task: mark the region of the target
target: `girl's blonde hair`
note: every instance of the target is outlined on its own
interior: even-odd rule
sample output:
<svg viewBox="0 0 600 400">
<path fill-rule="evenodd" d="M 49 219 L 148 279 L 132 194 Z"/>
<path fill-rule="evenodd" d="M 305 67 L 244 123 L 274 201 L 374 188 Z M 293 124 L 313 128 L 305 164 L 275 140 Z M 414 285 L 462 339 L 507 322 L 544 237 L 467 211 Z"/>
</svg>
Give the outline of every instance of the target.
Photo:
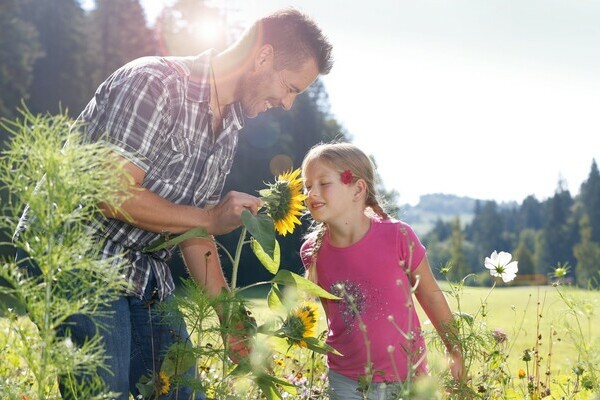
<svg viewBox="0 0 600 400">
<path fill-rule="evenodd" d="M 316 145 L 311 148 L 304 158 L 302 165 L 302 171 L 303 175 L 308 165 L 315 161 L 324 162 L 341 174 L 347 170 L 352 171 L 353 183 L 362 178 L 366 184 L 365 212 L 383 219 L 389 219 L 390 217 L 381 206 L 380 201 L 375 189 L 375 168 L 371 160 L 363 151 L 353 144 L 345 142 L 333 142 L 331 143 L 321 143 Z M 316 259 L 324 238 L 327 229 L 324 223 L 313 223 L 309 231 L 305 236 L 305 239 L 314 241 L 311 252 L 303 256 L 310 257 L 310 264 L 306 274 L 307 278 L 316 283 L 317 282 L 316 265 Z"/>
</svg>

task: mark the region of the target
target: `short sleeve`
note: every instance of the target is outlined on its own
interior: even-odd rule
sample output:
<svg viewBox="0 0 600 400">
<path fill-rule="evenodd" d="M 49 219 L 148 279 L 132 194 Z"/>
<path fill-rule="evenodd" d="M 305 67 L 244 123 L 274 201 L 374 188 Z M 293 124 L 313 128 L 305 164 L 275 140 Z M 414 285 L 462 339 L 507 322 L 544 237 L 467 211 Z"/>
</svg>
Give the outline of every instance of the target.
<svg viewBox="0 0 600 400">
<path fill-rule="evenodd" d="M 399 221 L 397 235 L 397 240 L 398 254 L 401 260 L 403 260 L 410 265 L 410 271 L 414 271 L 419 265 L 423 259 L 426 253 L 426 249 L 417 236 L 412 227 L 405 223 Z"/>
<path fill-rule="evenodd" d="M 307 240 L 301 245 L 300 254 L 301 259 L 304 267 L 307 271 L 308 270 L 312 261 L 312 251 L 314 246 L 314 242 L 311 240 Z"/>
<path fill-rule="evenodd" d="M 80 117 L 87 123 L 86 130 L 87 137 L 94 141 L 106 142 L 119 153 L 147 172 L 157 157 L 158 143 L 163 140 L 161 136 L 167 131 L 171 120 L 168 90 L 158 77 L 152 74 L 143 72 L 135 72 L 119 81 L 113 80 L 107 80 L 104 87 L 101 86 L 96 94 L 95 104 L 86 108 Z"/>
</svg>

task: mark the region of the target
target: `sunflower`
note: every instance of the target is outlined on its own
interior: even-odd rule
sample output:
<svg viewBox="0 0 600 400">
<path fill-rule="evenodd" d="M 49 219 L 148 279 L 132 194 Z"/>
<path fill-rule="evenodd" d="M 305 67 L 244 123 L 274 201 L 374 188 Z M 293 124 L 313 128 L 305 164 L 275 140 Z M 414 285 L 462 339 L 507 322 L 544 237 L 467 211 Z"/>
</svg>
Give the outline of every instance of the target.
<svg viewBox="0 0 600 400">
<path fill-rule="evenodd" d="M 268 215 L 273 219 L 276 231 L 283 236 L 294 231 L 294 224 L 301 225 L 299 218 L 305 208 L 303 201 L 307 198 L 302 192 L 302 182 L 299 177 L 300 169 L 295 170 L 286 172 L 279 175 L 275 183 L 267 183 L 268 189 L 264 189 L 259 192 L 264 203 L 268 211 Z"/>
<path fill-rule="evenodd" d="M 170 388 L 170 381 L 169 377 L 165 372 L 161 371 L 159 373 L 158 385 L 159 387 L 158 389 L 161 395 L 162 394 L 166 394 L 169 392 Z"/>
<path fill-rule="evenodd" d="M 318 312 L 317 305 L 310 302 L 306 302 L 290 312 L 282 328 L 290 343 L 299 345 L 301 347 L 306 347 L 307 345 L 303 338 L 314 337 L 316 333 L 316 328 L 318 316 Z"/>
</svg>

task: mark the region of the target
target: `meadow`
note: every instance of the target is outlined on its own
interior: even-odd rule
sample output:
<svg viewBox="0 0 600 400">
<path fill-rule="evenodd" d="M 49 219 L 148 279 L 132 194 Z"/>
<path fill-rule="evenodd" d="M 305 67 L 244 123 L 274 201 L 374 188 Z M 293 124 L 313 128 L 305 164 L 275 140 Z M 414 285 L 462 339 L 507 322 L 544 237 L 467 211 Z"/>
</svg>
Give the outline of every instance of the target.
<svg viewBox="0 0 600 400">
<path fill-rule="evenodd" d="M 510 378 L 505 384 L 512 387 L 504 397 L 484 396 L 480 398 L 512 398 L 516 399 L 535 398 L 527 394 L 526 385 L 532 379 L 538 362 L 540 379 L 550 382 L 550 395 L 539 398 L 558 399 L 596 399 L 592 393 L 598 393 L 598 389 L 573 392 L 578 377 L 574 372 L 586 362 L 599 362 L 600 328 L 600 291 L 581 289 L 560 284 L 545 286 L 497 286 L 493 288 L 462 286 L 441 282 L 442 289 L 446 292 L 452 311 L 472 315 L 482 331 L 488 330 L 490 335 L 486 337 L 492 341 L 500 335 L 502 343 L 494 348 L 500 351 L 503 361 L 501 367 Z M 433 375 L 445 375 L 446 358 L 437 341 L 437 334 L 417 302 L 417 309 L 428 338 L 429 363 Z M 268 318 L 270 312 L 265 300 L 266 294 L 259 288 L 247 296 L 251 308 L 258 319 Z M 490 367 L 480 361 L 473 364 L 470 369 L 470 377 L 475 379 Z M 319 308 L 319 332 L 327 329 L 322 308 Z M 533 360 L 529 364 L 523 360 L 526 352 L 533 355 Z M 521 371 L 528 373 L 524 378 L 518 376 Z M 485 375 L 478 378 L 485 380 Z"/>
<path fill-rule="evenodd" d="M 600 302 L 600 292 L 563 286 L 496 287 L 492 290 L 484 287 L 461 287 L 458 298 L 453 297 L 451 286 L 443 282 L 442 287 L 448 294 L 448 298 L 453 310 L 472 315 L 477 320 L 484 321 L 485 329 L 504 333 L 506 337 L 503 355 L 506 363 L 502 367 L 512 379 L 506 384 L 512 387 L 503 398 L 525 399 L 529 398 L 524 387 L 527 379 L 519 379 L 519 370 L 527 369 L 523 356 L 525 350 L 538 347 L 542 373 L 551 381 L 550 395 L 540 398 L 557 399 L 593 399 L 593 391 L 584 390 L 578 393 L 566 393 L 566 382 L 570 382 L 572 390 L 576 376 L 573 371 L 583 361 L 580 347 L 584 344 L 592 349 L 597 346 L 600 335 L 600 318 L 598 314 Z M 304 349 L 295 347 L 285 356 L 274 360 L 278 375 L 294 382 L 300 390 L 294 395 L 283 392 L 283 398 L 293 399 L 327 398 L 324 361 L 324 356 L 311 354 Z M 26 387 L 34 382 L 28 374 L 25 361 L 21 357 L 20 346 L 25 337 L 15 337 L 8 328 L 8 320 L 0 317 L 0 354 L 3 361 L 0 370 L 0 386 L 9 381 L 19 380 L 23 386 L 23 393 L 30 393 Z M 445 360 L 443 353 L 433 343 L 437 335 L 419 307 L 422 323 L 429 339 L 429 361 L 433 376 L 444 374 Z M 249 308 L 260 323 L 272 317 L 267 304 L 265 288 L 258 287 L 247 291 L 245 295 Z M 205 360 L 201 367 L 201 375 L 213 389 L 213 393 L 224 393 L 222 374 L 212 367 L 219 364 L 218 360 Z M 251 383 L 239 381 L 226 383 L 237 387 L 231 393 L 247 392 L 248 398 L 260 398 L 259 392 Z M 318 333 L 326 330 L 326 322 L 322 310 L 319 306 Z M 487 367 L 475 363 L 469 372 L 474 377 Z M 30 335 L 36 335 L 34 326 L 23 319 L 21 324 L 30 325 Z M 57 392 L 55 388 L 48 388 L 48 393 Z M 530 374 L 535 370 L 530 362 Z M 592 357 L 598 358 L 596 349 Z"/>
</svg>

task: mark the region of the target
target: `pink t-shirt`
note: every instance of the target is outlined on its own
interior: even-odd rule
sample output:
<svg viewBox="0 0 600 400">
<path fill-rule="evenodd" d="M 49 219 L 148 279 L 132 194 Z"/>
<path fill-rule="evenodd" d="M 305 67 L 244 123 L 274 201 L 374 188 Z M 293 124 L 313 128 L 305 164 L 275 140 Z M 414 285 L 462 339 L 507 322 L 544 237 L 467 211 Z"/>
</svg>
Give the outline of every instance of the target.
<svg viewBox="0 0 600 400">
<path fill-rule="evenodd" d="M 343 300 L 323 300 L 329 328 L 327 342 L 344 356 L 328 353 L 328 365 L 331 370 L 355 380 L 364 374 L 368 359 L 367 348 L 363 334 L 359 328 L 359 321 L 364 322 L 370 345 L 370 355 L 375 373 L 373 382 L 404 381 L 408 374 L 408 366 L 411 362 L 419 375 L 427 372 L 425 342 L 421 332 L 420 322 L 411 300 L 407 266 L 413 272 L 425 256 L 425 249 L 410 226 L 400 221 L 372 219 L 371 227 L 365 237 L 355 244 L 344 248 L 338 248 L 331 245 L 326 234 L 317 256 L 317 275 L 319 285 Z M 308 240 L 301 246 L 301 254 L 306 269 L 310 264 L 310 253 L 314 242 Z M 342 284 L 345 290 L 339 289 Z"/>
</svg>

